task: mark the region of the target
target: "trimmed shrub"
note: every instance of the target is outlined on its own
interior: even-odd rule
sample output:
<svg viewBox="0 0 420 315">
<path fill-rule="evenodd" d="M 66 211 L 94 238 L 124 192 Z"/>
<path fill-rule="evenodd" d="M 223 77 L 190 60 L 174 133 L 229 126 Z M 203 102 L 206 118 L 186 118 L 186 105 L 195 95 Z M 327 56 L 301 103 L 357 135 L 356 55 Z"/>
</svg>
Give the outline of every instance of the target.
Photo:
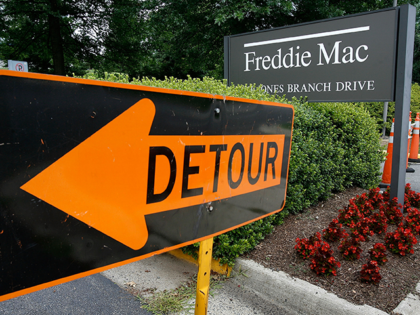
<svg viewBox="0 0 420 315">
<path fill-rule="evenodd" d="M 382 133 L 383 126 L 384 124 L 383 120 L 383 116 L 384 102 L 367 102 L 363 103 L 358 103 L 368 111 L 370 115 L 375 121 L 378 132 Z M 413 83 L 411 90 L 411 96 L 410 109 L 412 113 L 411 119 L 415 119 L 417 112 L 420 112 L 420 87 L 418 83 Z M 385 126 L 386 126 L 386 134 L 389 135 L 392 123 L 392 119 L 394 118 L 395 112 L 395 102 L 390 102 L 388 106 L 387 119 Z"/>
</svg>

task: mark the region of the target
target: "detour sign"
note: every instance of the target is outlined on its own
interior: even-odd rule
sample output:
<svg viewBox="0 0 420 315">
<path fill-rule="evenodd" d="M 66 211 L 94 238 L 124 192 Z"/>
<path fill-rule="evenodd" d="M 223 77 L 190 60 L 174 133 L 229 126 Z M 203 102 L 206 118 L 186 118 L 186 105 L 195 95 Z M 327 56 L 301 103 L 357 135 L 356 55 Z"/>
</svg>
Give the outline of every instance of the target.
<svg viewBox="0 0 420 315">
<path fill-rule="evenodd" d="M 148 232 L 145 220 L 145 215 L 226 199 L 280 184 L 282 158 L 284 146 L 284 135 L 254 135 L 245 137 L 241 135 L 211 136 L 200 135 L 192 136 L 148 136 L 155 114 L 155 106 L 150 99 L 144 98 L 21 187 L 20 188 L 134 249 L 139 249 L 144 246 L 148 238 Z"/>
<path fill-rule="evenodd" d="M 34 74 L 1 71 L 0 76 L 0 137 L 1 184 L 0 189 L 0 212 L 5 214 L 0 223 L 0 241 L 9 251 L 1 251 L 2 280 L 0 299 L 6 299 L 186 245 L 233 229 L 281 210 L 285 201 L 293 119 L 293 107 L 288 105 L 209 95 L 205 94 Z M 22 277 L 21 268 L 27 272 Z"/>
</svg>

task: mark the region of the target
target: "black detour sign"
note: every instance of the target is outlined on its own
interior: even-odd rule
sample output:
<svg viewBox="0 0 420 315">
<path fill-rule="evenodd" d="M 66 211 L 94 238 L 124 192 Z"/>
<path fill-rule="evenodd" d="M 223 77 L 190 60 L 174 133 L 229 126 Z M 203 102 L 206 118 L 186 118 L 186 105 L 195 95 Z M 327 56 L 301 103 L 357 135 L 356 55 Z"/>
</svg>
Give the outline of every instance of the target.
<svg viewBox="0 0 420 315">
<path fill-rule="evenodd" d="M 291 105 L 191 92 L 5 70 L 0 73 L 0 302 L 21 295 L 174 249 L 212 237 L 280 211 L 285 205 L 294 111 Z"/>
<path fill-rule="evenodd" d="M 275 29 L 225 37 L 225 61 L 228 65 L 225 69 L 225 77 L 229 83 L 240 84 L 260 84 L 265 91 L 272 94 L 286 95 L 287 98 L 306 96 L 309 101 L 394 101 L 394 85 L 398 10 L 393 8 L 384 10 Z"/>
</svg>

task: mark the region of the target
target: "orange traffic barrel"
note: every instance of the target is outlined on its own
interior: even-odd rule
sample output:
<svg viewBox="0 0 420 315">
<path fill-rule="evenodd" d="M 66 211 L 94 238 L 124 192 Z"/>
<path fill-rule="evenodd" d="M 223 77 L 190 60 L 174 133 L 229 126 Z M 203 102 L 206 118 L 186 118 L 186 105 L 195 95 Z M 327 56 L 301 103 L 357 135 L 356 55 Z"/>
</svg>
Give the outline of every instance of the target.
<svg viewBox="0 0 420 315">
<path fill-rule="evenodd" d="M 382 182 L 379 185 L 379 187 L 384 188 L 388 187 L 391 183 L 392 160 L 393 148 L 394 129 L 394 125 L 395 119 L 393 119 L 388 145 L 387 152 L 386 160 L 384 166 L 382 178 Z"/>
<path fill-rule="evenodd" d="M 412 162 L 420 162 L 419 156 L 418 151 L 419 153 L 419 140 L 420 120 L 420 113 L 417 113 L 413 130 L 413 134 L 411 142 L 411 148 L 409 157 L 409 161 Z"/>
</svg>

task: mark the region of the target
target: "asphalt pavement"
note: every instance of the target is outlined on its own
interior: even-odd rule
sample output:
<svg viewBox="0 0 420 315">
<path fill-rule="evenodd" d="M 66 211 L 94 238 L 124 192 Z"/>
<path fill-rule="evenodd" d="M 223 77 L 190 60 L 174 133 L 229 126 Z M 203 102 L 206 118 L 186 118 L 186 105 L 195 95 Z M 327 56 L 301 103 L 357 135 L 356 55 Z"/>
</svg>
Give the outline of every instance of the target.
<svg viewBox="0 0 420 315">
<path fill-rule="evenodd" d="M 153 314 L 141 308 L 140 301 L 100 273 L 90 276 L 25 295 L 9 300 L 0 303 L 0 314 L 7 315 L 68 315 L 91 314 L 122 315 L 146 315 Z"/>
<path fill-rule="evenodd" d="M 413 173 L 406 173 L 406 183 L 410 183 L 411 185 L 411 189 L 417 192 L 420 192 L 420 163 L 409 163 L 411 168 L 412 168 L 416 171 Z"/>
</svg>

